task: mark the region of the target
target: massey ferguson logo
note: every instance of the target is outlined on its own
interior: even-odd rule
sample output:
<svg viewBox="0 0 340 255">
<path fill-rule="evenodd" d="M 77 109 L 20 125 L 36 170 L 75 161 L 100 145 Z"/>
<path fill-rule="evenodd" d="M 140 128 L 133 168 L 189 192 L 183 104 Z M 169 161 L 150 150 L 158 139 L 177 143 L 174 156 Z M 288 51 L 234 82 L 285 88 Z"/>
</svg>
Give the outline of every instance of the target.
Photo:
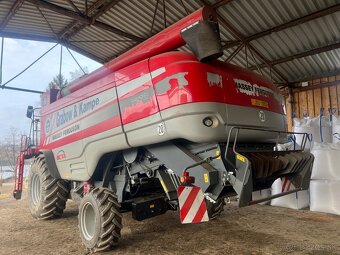
<svg viewBox="0 0 340 255">
<path fill-rule="evenodd" d="M 238 79 L 234 79 L 234 81 L 237 93 L 241 93 L 251 97 L 259 97 L 272 98 L 276 100 L 279 104 L 282 104 L 283 100 L 283 96 L 279 93 L 278 93 L 267 87 L 258 85 L 256 84 L 252 84 L 249 82 L 244 80 Z"/>
<path fill-rule="evenodd" d="M 234 79 L 235 85 L 236 85 L 236 89 L 238 93 L 243 93 L 249 96 L 254 96 L 259 97 L 257 96 L 268 97 L 273 97 L 275 94 L 272 90 L 266 87 L 257 85 L 258 84 L 251 84 L 250 82 L 243 80 L 238 79 Z"/>
</svg>

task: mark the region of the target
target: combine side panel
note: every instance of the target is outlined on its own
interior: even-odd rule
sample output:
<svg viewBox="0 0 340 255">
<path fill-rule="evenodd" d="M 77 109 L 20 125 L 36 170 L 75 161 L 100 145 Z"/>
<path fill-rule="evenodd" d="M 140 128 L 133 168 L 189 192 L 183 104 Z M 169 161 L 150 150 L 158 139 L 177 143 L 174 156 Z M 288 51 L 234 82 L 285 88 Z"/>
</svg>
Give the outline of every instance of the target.
<svg viewBox="0 0 340 255">
<path fill-rule="evenodd" d="M 152 77 L 162 75 L 166 71 L 164 67 L 153 70 L 149 70 L 149 60 L 147 59 L 120 70 L 115 73 L 115 78 L 117 89 L 118 98 L 123 127 L 128 142 L 131 147 L 136 147 L 147 144 L 159 142 L 159 138 L 157 132 L 157 125 L 162 122 L 154 89 L 152 83 Z"/>
</svg>

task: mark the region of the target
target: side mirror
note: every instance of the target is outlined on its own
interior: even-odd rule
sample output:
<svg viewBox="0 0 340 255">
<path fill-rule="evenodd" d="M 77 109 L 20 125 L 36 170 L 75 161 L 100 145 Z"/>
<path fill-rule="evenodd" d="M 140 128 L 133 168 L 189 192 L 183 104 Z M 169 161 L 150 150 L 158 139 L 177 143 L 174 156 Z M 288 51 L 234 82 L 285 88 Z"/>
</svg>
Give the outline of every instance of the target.
<svg viewBox="0 0 340 255">
<path fill-rule="evenodd" d="M 27 108 L 26 117 L 31 119 L 33 114 L 34 110 L 33 106 L 28 106 Z"/>
</svg>

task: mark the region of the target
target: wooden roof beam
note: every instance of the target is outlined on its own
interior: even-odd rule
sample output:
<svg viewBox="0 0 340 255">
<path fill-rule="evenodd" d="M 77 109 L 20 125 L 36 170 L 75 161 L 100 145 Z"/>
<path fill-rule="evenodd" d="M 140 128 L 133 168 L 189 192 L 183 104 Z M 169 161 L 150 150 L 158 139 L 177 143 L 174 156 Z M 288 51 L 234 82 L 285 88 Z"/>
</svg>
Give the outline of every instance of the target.
<svg viewBox="0 0 340 255">
<path fill-rule="evenodd" d="M 298 92 L 310 90 L 322 88 L 327 87 L 340 85 L 340 81 L 339 80 L 335 80 L 335 81 L 323 83 L 312 85 L 311 85 L 304 87 L 293 87 L 293 92 Z M 316 79 L 327 77 L 328 76 L 324 76 L 320 77 L 320 76 Z M 311 79 L 307 81 L 311 81 L 313 79 Z M 297 82 L 295 83 L 299 83 L 301 82 Z M 340 72 L 339 73 L 336 74 L 339 74 Z M 332 76 L 331 74 L 330 76 Z"/>
</svg>

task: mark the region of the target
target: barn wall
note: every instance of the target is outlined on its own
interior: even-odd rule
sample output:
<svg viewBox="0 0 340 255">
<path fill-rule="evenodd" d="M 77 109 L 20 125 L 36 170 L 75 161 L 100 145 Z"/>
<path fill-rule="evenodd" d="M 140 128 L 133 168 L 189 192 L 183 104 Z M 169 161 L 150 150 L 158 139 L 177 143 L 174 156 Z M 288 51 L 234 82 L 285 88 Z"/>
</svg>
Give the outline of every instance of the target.
<svg viewBox="0 0 340 255">
<path fill-rule="evenodd" d="M 286 106 L 288 121 L 288 126 L 290 131 L 292 127 L 292 117 L 302 118 L 305 117 L 314 117 L 320 115 L 320 111 L 324 115 L 328 116 L 331 110 L 333 115 L 340 115 L 340 75 L 338 75 L 310 81 L 309 80 L 309 85 L 306 87 L 293 88 L 291 96 L 286 92 Z"/>
</svg>

